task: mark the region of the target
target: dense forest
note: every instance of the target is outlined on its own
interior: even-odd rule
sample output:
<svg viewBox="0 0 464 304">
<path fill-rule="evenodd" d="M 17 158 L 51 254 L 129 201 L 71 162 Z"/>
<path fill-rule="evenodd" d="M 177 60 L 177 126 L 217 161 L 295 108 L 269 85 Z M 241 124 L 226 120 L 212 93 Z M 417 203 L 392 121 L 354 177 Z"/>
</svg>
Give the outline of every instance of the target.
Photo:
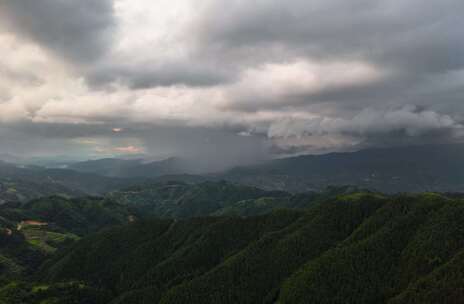
<svg viewBox="0 0 464 304">
<path fill-rule="evenodd" d="M 460 195 L 434 193 L 386 195 L 349 187 L 329 188 L 325 191 L 295 195 L 220 182 L 189 184 L 177 181 L 137 186 L 110 193 L 103 197 L 71 198 L 58 196 L 0 205 L 0 271 L 0 303 L 109 303 L 401 303 L 461 303 L 464 299 L 464 201 Z"/>
</svg>

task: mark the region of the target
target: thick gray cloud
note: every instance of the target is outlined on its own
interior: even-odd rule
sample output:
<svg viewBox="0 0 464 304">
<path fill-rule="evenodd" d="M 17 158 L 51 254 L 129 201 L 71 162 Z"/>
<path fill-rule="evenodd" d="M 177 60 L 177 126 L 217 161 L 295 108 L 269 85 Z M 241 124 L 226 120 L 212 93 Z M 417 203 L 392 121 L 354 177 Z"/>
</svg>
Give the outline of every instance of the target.
<svg viewBox="0 0 464 304">
<path fill-rule="evenodd" d="M 423 109 L 413 106 L 405 106 L 401 108 L 384 111 L 369 109 L 364 110 L 350 120 L 339 118 L 332 119 L 324 118 L 283 120 L 272 125 L 269 131 L 269 137 L 294 136 L 301 136 L 305 134 L 316 134 L 321 135 L 335 133 L 339 134 L 360 135 L 379 135 L 393 133 L 400 133 L 412 137 L 418 136 L 440 130 L 455 131 L 459 136 L 464 130 L 464 126 L 452 119 L 449 115 L 445 115 Z"/>
<path fill-rule="evenodd" d="M 464 120 L 464 43 L 462 37 L 464 2 L 459 0 L 427 2 L 416 0 L 371 1 L 367 0 L 289 0 L 229 1 L 209 0 L 196 3 L 180 0 L 141 1 L 0 0 L 0 42 L 5 39 L 12 47 L 0 47 L 0 52 L 13 59 L 0 67 L 0 126 L 4 125 L 3 135 L 15 133 L 23 139 L 39 136 L 97 153 L 144 152 L 151 154 L 192 156 L 209 160 L 215 158 L 210 153 L 223 156 L 221 162 L 235 164 L 239 159 L 249 161 L 274 155 L 339 150 L 351 150 L 360 147 L 462 141 Z M 23 39 L 57 55 L 72 67 L 83 67 L 69 72 L 52 59 L 37 55 L 33 45 L 21 49 L 21 42 L 1 36 L 2 32 L 8 32 L 19 40 Z M 45 75 L 40 72 L 50 66 Z"/>
<path fill-rule="evenodd" d="M 111 45 L 111 37 L 114 30 L 115 20 L 113 13 L 113 0 L 81 0 L 77 1 L 71 0 L 43 0 L 39 1 L 33 0 L 0 0 L 0 14 L 1 22 L 6 24 L 10 31 L 18 33 L 40 44 L 60 56 L 77 63 L 89 63 L 96 60 L 105 53 Z"/>
<path fill-rule="evenodd" d="M 411 90 L 438 74 L 442 75 L 454 71 L 462 69 L 464 65 L 464 42 L 461 29 L 464 25 L 461 13 L 464 9 L 464 2 L 456 0 L 448 0 L 430 3 L 416 0 L 375 2 L 363 0 L 346 1 L 340 0 L 318 1 L 289 0 L 284 2 L 275 0 L 254 2 L 232 1 L 226 3 L 214 1 L 206 9 L 207 13 L 198 23 L 198 28 L 205 45 L 212 44 L 221 51 L 231 49 L 241 50 L 246 49 L 253 50 L 257 61 L 265 61 L 271 48 L 280 49 L 282 63 L 294 57 L 307 57 L 321 60 L 358 60 L 371 63 L 381 69 L 387 70 L 392 74 L 381 84 L 351 87 L 320 92 L 306 96 L 298 96 L 296 102 L 300 104 L 303 97 L 308 102 L 318 102 L 328 100 L 338 100 L 344 104 L 348 98 L 357 102 L 364 100 L 371 104 L 395 100 L 402 104 L 405 98 L 409 98 L 408 102 L 423 102 L 419 100 L 411 100 Z M 275 57 L 272 51 L 270 56 Z"/>
<path fill-rule="evenodd" d="M 462 66 L 464 61 L 460 55 L 464 44 L 460 38 L 462 21 L 461 15 L 464 5 L 461 1 L 451 0 L 429 3 L 417 0 L 378 2 L 363 0 L 346 1 L 340 0 L 314 1 L 294 0 L 284 1 L 272 0 L 249 3 L 241 1 L 229 1 L 225 3 L 214 1 L 207 8 L 204 18 L 200 19 L 198 26 L 203 39 L 208 42 L 232 48 L 280 45 L 289 52 L 298 53 L 325 58 L 347 57 L 380 60 L 397 65 L 407 64 L 421 70 L 433 70 L 454 69 Z"/>
<path fill-rule="evenodd" d="M 154 62 L 146 62 L 146 63 L 134 65 L 118 65 L 113 64 L 98 67 L 89 72 L 86 78 L 88 84 L 95 88 L 107 86 L 116 83 L 127 85 L 132 89 L 144 89 L 163 86 L 178 85 L 183 85 L 197 87 L 218 85 L 230 81 L 232 77 L 222 66 L 210 66 L 206 63 L 188 62 L 160 63 Z"/>
</svg>

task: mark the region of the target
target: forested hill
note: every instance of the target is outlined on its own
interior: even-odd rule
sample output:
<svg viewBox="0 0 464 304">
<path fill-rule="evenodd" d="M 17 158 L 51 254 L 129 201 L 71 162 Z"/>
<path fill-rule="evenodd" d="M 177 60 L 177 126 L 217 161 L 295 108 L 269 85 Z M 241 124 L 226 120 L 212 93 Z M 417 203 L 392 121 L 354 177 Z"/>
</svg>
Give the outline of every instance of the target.
<svg viewBox="0 0 464 304">
<path fill-rule="evenodd" d="M 371 190 L 391 193 L 406 192 L 419 192 L 432 191 L 437 192 L 464 191 L 464 144 L 453 144 L 451 145 L 435 145 L 370 149 L 347 153 L 335 153 L 320 155 L 307 155 L 270 161 L 259 165 L 237 168 L 229 171 L 221 177 L 228 180 L 259 187 L 265 189 L 278 189 L 295 192 L 322 189 L 329 185 L 344 185 L 348 184 Z"/>
<path fill-rule="evenodd" d="M 464 201 L 458 197 L 452 198 L 436 194 L 387 196 L 373 193 L 360 192 L 344 195 L 314 204 L 304 210 L 282 210 L 255 217 L 214 217 L 179 220 L 143 220 L 85 237 L 70 248 L 62 250 L 43 266 L 38 278 L 41 283 L 9 287 L 8 292 L 17 295 L 20 290 L 31 299 L 43 299 L 47 293 L 36 286 L 45 286 L 51 298 L 58 288 L 69 290 L 68 297 L 85 299 L 85 303 L 177 303 L 344 303 L 462 303 L 464 299 Z M 80 282 L 80 287 L 76 287 L 72 282 Z"/>
<path fill-rule="evenodd" d="M 172 181 L 166 182 L 150 183 L 131 187 L 118 191 L 112 192 L 106 195 L 107 199 L 138 210 L 146 215 L 164 218 L 182 218 L 224 214 L 251 215 L 266 213 L 277 206 L 284 207 L 294 207 L 297 198 L 286 192 L 278 191 L 267 191 L 252 187 L 239 185 L 223 181 L 217 182 L 206 182 L 194 184 Z M 351 190 L 348 188 L 337 188 L 318 193 L 310 193 L 302 195 L 305 204 L 317 197 L 323 197 Z"/>
<path fill-rule="evenodd" d="M 277 208 L 290 208 L 301 209 L 331 197 L 355 191 L 352 187 L 328 188 L 325 192 L 293 195 L 285 192 L 273 191 L 265 191 L 260 189 L 223 182 L 209 182 L 194 184 L 175 182 L 148 183 L 109 193 L 104 197 L 96 197 L 86 196 L 72 199 L 62 193 L 23 202 L 23 199 L 33 195 L 38 195 L 52 191 L 58 187 L 39 187 L 34 183 L 29 189 L 26 182 L 13 183 L 9 180 L 5 191 L 4 200 L 0 205 L 0 289 L 4 280 L 8 282 L 14 279 L 26 279 L 32 273 L 36 272 L 42 262 L 53 255 L 59 249 L 70 246 L 80 238 L 96 232 L 102 229 L 154 217 L 176 219 L 203 216 L 222 216 L 226 215 L 249 216 L 266 214 Z"/>
</svg>

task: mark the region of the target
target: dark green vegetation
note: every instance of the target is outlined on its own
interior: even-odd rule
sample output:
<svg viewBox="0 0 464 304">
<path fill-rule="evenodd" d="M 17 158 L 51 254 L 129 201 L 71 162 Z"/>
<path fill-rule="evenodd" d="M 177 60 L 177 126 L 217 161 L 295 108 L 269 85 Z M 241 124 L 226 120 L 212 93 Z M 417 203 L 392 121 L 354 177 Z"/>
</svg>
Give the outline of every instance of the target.
<svg viewBox="0 0 464 304">
<path fill-rule="evenodd" d="M 103 228 L 120 225 L 154 216 L 176 218 L 211 215 L 215 213 L 227 214 L 226 208 L 232 208 L 236 205 L 240 206 L 242 200 L 246 200 L 252 206 L 255 201 L 281 199 L 282 207 L 288 202 L 296 200 L 287 193 L 279 192 L 269 192 L 250 187 L 241 186 L 220 182 L 214 183 L 188 184 L 180 182 L 166 182 L 133 187 L 123 191 L 113 192 L 104 197 L 90 197 L 72 198 L 56 195 L 23 202 L 13 199 L 0 205 L 0 266 L 8 276 L 20 277 L 34 272 L 41 263 L 58 249 L 68 246 L 83 236 L 96 232 Z M 251 215 L 270 212 L 275 205 L 260 205 L 259 210 L 245 212 Z M 23 191 L 30 191 L 30 189 L 17 187 L 14 192 L 24 197 Z M 305 203 L 315 194 L 299 195 L 306 198 Z M 350 191 L 341 188 L 337 191 Z"/>
<path fill-rule="evenodd" d="M 31 274 L 36 271 L 41 263 L 58 249 L 69 246 L 81 237 L 97 231 L 104 227 L 126 224 L 131 220 L 132 213 L 127 207 L 99 198 L 87 198 L 73 199 L 57 196 L 33 200 L 27 203 L 20 203 L 16 202 L 6 203 L 0 206 L 0 268 L 2 272 L 0 277 L 7 277 L 20 278 Z"/>
<path fill-rule="evenodd" d="M 219 216 L 178 220 L 174 219 L 139 220 L 127 225 L 111 228 L 88 236 L 57 252 L 42 265 L 36 283 L 25 283 L 16 288 L 6 284 L 0 291 L 31 298 L 31 303 L 38 303 L 40 286 L 51 287 L 49 297 L 59 298 L 60 293 L 82 300 L 77 303 L 354 303 L 461 303 L 464 299 L 464 202 L 461 198 L 434 194 L 386 196 L 367 192 L 356 192 L 334 196 L 304 204 L 306 209 L 278 209 L 259 216 L 245 217 Z M 294 197 L 290 200 L 300 201 L 301 197 Z"/>
<path fill-rule="evenodd" d="M 281 191 L 267 191 L 256 188 L 223 181 L 215 182 L 188 183 L 182 182 L 170 181 L 166 182 L 151 183 L 135 186 L 107 194 L 106 199 L 128 207 L 136 214 L 160 218 L 174 218 L 178 219 L 195 217 L 228 215 L 241 216 L 250 216 L 266 214 L 276 209 L 301 209 L 306 208 L 313 204 L 344 194 L 355 192 L 359 189 L 349 186 L 337 187 L 327 187 L 324 191 L 293 194 Z"/>
<path fill-rule="evenodd" d="M 165 218 L 181 218 L 203 216 L 217 214 L 237 213 L 233 210 L 236 205 L 244 203 L 249 204 L 255 204 L 255 201 L 261 198 L 266 199 L 278 199 L 283 207 L 292 196 L 286 192 L 266 191 L 252 187 L 237 185 L 225 182 L 205 182 L 196 184 L 192 184 L 181 182 L 160 182 L 131 187 L 121 191 L 113 192 L 107 195 L 108 199 L 139 210 L 145 214 Z M 264 205 L 264 212 L 272 210 L 274 205 Z M 235 208 L 241 211 L 241 208 Z"/>
<path fill-rule="evenodd" d="M 67 231 L 79 235 L 85 235 L 92 232 L 95 232 L 104 227 L 126 223 L 129 216 L 133 214 L 127 207 L 102 198 L 94 197 L 86 197 L 73 199 L 57 196 L 53 196 L 44 198 L 33 200 L 23 204 L 6 204 L 0 208 L 0 214 L 9 219 L 18 222 L 25 220 L 33 220 L 42 222 L 46 222 L 54 226 L 56 230 Z"/>
<path fill-rule="evenodd" d="M 53 196 L 34 200 L 25 203 L 15 202 L 8 202 L 0 205 L 0 303 L 104 303 L 109 301 L 108 294 L 81 283 L 68 281 L 49 284 L 37 283 L 40 278 L 36 276 L 40 266 L 57 252 L 71 246 L 83 236 L 97 231 L 104 227 L 126 224 L 132 220 L 132 212 L 126 207 L 101 198 L 86 198 L 72 199 L 60 196 Z"/>
<path fill-rule="evenodd" d="M 331 187 L 325 191 L 293 195 L 278 191 L 269 191 L 223 182 L 205 182 L 194 184 L 182 182 L 145 183 L 109 193 L 104 197 L 71 198 L 59 195 L 22 202 L 13 200 L 0 205 L 0 303 L 42 304 L 51 303 L 121 304 L 126 303 L 341 303 L 464 303 L 464 197 L 459 194 L 442 195 L 433 193 L 389 196 L 348 187 Z"/>
</svg>

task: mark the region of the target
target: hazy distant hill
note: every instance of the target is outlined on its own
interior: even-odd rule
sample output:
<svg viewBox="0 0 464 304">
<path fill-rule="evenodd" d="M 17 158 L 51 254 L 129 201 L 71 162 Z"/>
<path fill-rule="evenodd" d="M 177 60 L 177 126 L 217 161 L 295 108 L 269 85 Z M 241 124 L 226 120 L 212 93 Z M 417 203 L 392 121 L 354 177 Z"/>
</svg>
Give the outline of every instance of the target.
<svg viewBox="0 0 464 304">
<path fill-rule="evenodd" d="M 0 162 L 0 198 L 5 195 L 10 194 L 16 194 L 20 198 L 24 196 L 23 200 L 55 194 L 63 194 L 73 196 L 87 194 L 99 194 L 133 185 L 144 181 L 144 179 L 124 179 L 107 177 L 90 173 L 85 173 L 67 169 L 51 169 L 35 166 L 21 166 Z M 24 189 L 23 192 L 14 190 Z"/>
<path fill-rule="evenodd" d="M 7 202 L 25 202 L 36 198 L 53 195 L 74 196 L 80 196 L 85 194 L 84 192 L 77 190 L 68 188 L 57 183 L 47 182 L 42 182 L 40 183 L 27 181 L 23 180 L 5 179 L 0 178 L 0 205 Z"/>
<path fill-rule="evenodd" d="M 431 146 L 404 147 L 383 149 L 373 149 L 350 153 L 334 153 L 323 155 L 309 155 L 270 161 L 259 165 L 232 169 L 225 174 L 222 178 L 267 189 L 278 189 L 290 191 L 304 191 L 323 188 L 329 185 L 354 185 L 362 188 L 373 189 L 385 192 L 457 191 L 464 191 L 464 145 L 435 145 Z"/>
<path fill-rule="evenodd" d="M 4 153 L 0 154 L 0 163 L 20 163 L 24 161 L 24 159 L 20 157 L 10 154 L 9 154 Z"/>
<path fill-rule="evenodd" d="M 69 165 L 68 168 L 76 171 L 90 173 L 98 174 L 103 176 L 132 178 L 135 177 L 156 178 L 165 175 L 172 175 L 192 173 L 194 172 L 189 162 L 179 158 L 170 158 L 159 161 L 145 161 L 141 159 L 127 159 L 107 158 L 105 159 L 91 160 L 83 162 L 79 162 Z"/>
<path fill-rule="evenodd" d="M 196 173 L 191 162 L 177 158 L 170 158 L 162 161 L 146 162 L 139 160 L 105 159 L 82 162 L 71 165 L 69 169 L 81 172 L 97 174 L 103 176 L 132 178 L 136 177 L 168 179 L 162 177 L 169 175 L 168 180 L 186 179 L 191 181 L 218 180 L 224 179 L 269 190 L 281 190 L 295 192 L 303 192 L 313 190 L 320 190 L 330 185 L 352 185 L 367 189 L 377 190 L 383 192 L 464 191 L 464 156 L 464 145 L 435 145 L 364 150 L 350 153 L 333 153 L 322 155 L 308 155 L 274 160 L 251 166 L 234 168 L 223 173 L 205 174 L 201 177 L 187 174 Z"/>
<path fill-rule="evenodd" d="M 74 163 L 68 166 L 69 169 L 81 172 L 99 174 L 99 175 L 117 177 L 124 176 L 126 175 L 126 171 L 133 167 L 137 166 L 142 165 L 142 160 L 130 160 L 111 158 L 104 158 L 106 159 L 91 160 L 80 162 Z"/>
</svg>

